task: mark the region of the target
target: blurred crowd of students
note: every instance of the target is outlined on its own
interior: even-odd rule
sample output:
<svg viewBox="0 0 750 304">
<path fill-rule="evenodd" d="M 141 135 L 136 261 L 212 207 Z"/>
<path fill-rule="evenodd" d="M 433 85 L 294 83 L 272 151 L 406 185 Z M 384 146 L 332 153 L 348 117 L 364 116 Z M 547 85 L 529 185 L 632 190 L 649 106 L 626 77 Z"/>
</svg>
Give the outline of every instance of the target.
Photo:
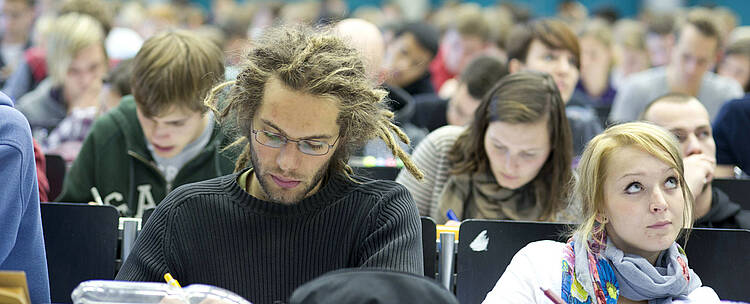
<svg viewBox="0 0 750 304">
<path fill-rule="evenodd" d="M 245 54 L 268 28 L 297 24 L 337 26 L 339 33 L 360 50 L 372 83 L 385 89 L 396 122 L 412 141 L 403 146 L 426 176 L 424 181 L 405 171 L 396 179 L 412 193 L 420 214 L 447 222 L 446 211 L 456 211 L 459 219 L 471 218 L 574 221 L 576 209 L 569 207 L 570 180 L 589 141 L 613 124 L 646 119 L 671 131 L 681 143 L 685 177 L 694 198 L 696 226 L 750 229 L 750 215 L 709 184 L 712 178 L 742 176 L 749 168 L 750 151 L 742 134 L 750 125 L 750 107 L 745 93 L 750 89 L 750 29 L 738 25 L 739 19 L 729 8 L 685 7 L 668 12 L 643 11 L 635 18 L 620 18 L 612 8 L 589 12 L 576 1 L 562 1 L 557 17 L 540 18 L 522 7 L 509 4 L 481 7 L 474 3 L 448 2 L 415 21 L 394 1 L 379 7 L 366 6 L 349 13 L 342 1 L 236 3 L 232 0 L 214 1 L 208 13 L 186 2 L 75 0 L 56 1 L 4 0 L 1 8 L 0 85 L 29 123 L 42 167 L 44 154 L 60 154 L 70 167 L 60 197 L 47 197 L 45 172 L 37 168 L 41 201 L 85 202 L 97 200 L 89 189 L 98 188 L 104 202 L 116 206 L 124 216 L 140 216 L 145 208 L 156 206 L 170 191 L 178 186 L 232 173 L 237 152 L 221 149 L 231 143 L 231 134 L 216 123 L 203 99 L 219 81 L 242 78 Z M 378 141 L 367 144 L 353 155 L 388 156 L 389 151 Z M 507 74 L 532 74 L 507 80 L 501 91 L 496 86 Z M 164 35 L 186 29 L 189 37 Z"/>
</svg>

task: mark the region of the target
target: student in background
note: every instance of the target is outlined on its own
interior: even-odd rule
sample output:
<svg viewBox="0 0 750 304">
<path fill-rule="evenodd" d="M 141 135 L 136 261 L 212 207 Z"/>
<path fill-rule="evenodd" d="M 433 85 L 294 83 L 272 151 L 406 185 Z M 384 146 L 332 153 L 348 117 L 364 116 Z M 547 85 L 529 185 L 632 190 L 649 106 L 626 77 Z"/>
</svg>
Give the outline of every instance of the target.
<svg viewBox="0 0 750 304">
<path fill-rule="evenodd" d="M 427 129 L 431 132 L 438 128 L 449 124 L 459 126 L 467 125 L 473 119 L 475 111 L 485 94 L 503 77 L 508 73 L 507 68 L 501 59 L 488 55 L 481 55 L 470 62 L 458 78 L 458 90 L 448 99 L 442 99 L 437 94 L 421 95 L 415 97 L 416 109 L 412 120 L 415 125 Z"/>
<path fill-rule="evenodd" d="M 747 134 L 750 129 L 750 95 L 745 95 L 744 97 L 726 102 L 713 122 L 713 135 L 716 145 L 716 161 L 718 165 L 715 175 L 718 177 L 733 178 L 739 174 L 734 174 L 737 166 L 741 171 L 750 172 L 750 145 Z"/>
<path fill-rule="evenodd" d="M 652 122 L 663 127 L 673 133 L 679 141 L 685 169 L 685 178 L 694 198 L 694 226 L 698 227 L 750 229 L 750 211 L 741 210 L 741 206 L 731 201 L 727 195 L 719 189 L 712 187 L 711 182 L 715 175 L 716 163 L 716 147 L 708 113 L 700 101 L 689 95 L 677 93 L 671 93 L 652 101 L 641 115 L 641 119 Z"/>
<path fill-rule="evenodd" d="M 451 96 L 456 89 L 454 79 L 466 66 L 473 58 L 483 53 L 497 51 L 491 40 L 490 26 L 482 12 L 481 8 L 475 3 L 462 3 L 455 11 L 455 22 L 450 25 L 441 38 L 439 53 L 430 65 L 431 80 L 436 92 L 438 92 L 443 96 Z M 453 83 L 447 88 L 442 88 L 447 83 Z"/>
<path fill-rule="evenodd" d="M 636 120 L 648 103 L 658 97 L 671 92 L 678 92 L 695 96 L 703 103 L 712 119 L 716 116 L 721 105 L 728 100 L 741 97 L 743 93 L 741 86 L 735 81 L 715 74 L 709 71 L 714 64 L 721 47 L 721 36 L 715 21 L 699 13 L 689 15 L 677 36 L 677 42 L 671 53 L 672 59 L 667 65 L 650 69 L 632 76 L 619 88 L 612 106 L 609 119 L 613 122 L 623 122 Z"/>
<path fill-rule="evenodd" d="M 32 140 L 28 123 L 21 113 L 13 109 L 13 102 L 4 94 L 0 93 L 0 173 L 4 179 L 0 186 L 0 270 L 8 270 L 25 271 L 29 288 L 29 292 L 33 303 L 50 303 L 49 283 L 40 211 L 40 205 Z"/>
<path fill-rule="evenodd" d="M 336 23 L 333 28 L 333 32 L 339 37 L 361 52 L 365 65 L 366 72 L 373 82 L 373 83 L 380 84 L 385 80 L 386 68 L 383 64 L 384 55 L 386 51 L 382 32 L 376 25 L 364 19 L 352 18 L 347 18 Z"/>
<path fill-rule="evenodd" d="M 602 126 L 606 126 L 606 120 L 616 93 L 616 91 L 612 85 L 610 76 L 612 68 L 614 65 L 613 40 L 611 27 L 603 20 L 597 18 L 586 23 L 578 35 L 581 49 L 581 76 L 576 86 L 573 99 L 587 106 L 594 108 Z"/>
<path fill-rule="evenodd" d="M 70 13 L 57 18 L 54 22 L 47 36 L 46 58 L 49 75 L 37 88 L 20 98 L 18 108 L 28 119 L 35 137 L 42 145 L 45 152 L 57 148 L 46 143 L 47 137 L 56 132 L 63 133 L 58 135 L 74 141 L 81 142 L 88 132 L 98 110 L 103 79 L 108 69 L 108 61 L 104 47 L 104 34 L 98 21 L 89 16 L 76 13 Z M 62 121 L 67 119 L 67 126 L 59 130 L 55 130 Z"/>
<path fill-rule="evenodd" d="M 380 181 L 354 176 L 347 164 L 351 153 L 376 136 L 383 139 L 396 157 L 402 159 L 409 172 L 421 179 L 421 174 L 390 133 L 395 132 L 404 141 L 409 142 L 392 120 L 392 114 L 384 103 L 385 92 L 377 88 L 368 74 L 360 52 L 331 33 L 297 27 L 268 29 L 246 56 L 247 61 L 237 79 L 216 87 L 213 92 L 218 93 L 231 84 L 227 98 L 222 101 L 209 97 L 221 110 L 217 116 L 243 136 L 234 143 L 244 149 L 236 164 L 235 173 L 181 187 L 172 192 L 155 210 L 117 276 L 118 280 L 143 281 L 161 281 L 165 272 L 169 272 L 183 284 L 204 283 L 228 289 L 258 304 L 286 302 L 296 287 L 329 271 L 344 268 L 371 267 L 423 274 L 419 217 L 413 201 L 405 187 L 391 181 Z"/>
<path fill-rule="evenodd" d="M 362 54 L 367 74 L 375 84 L 382 84 L 383 89 L 389 93 L 386 97 L 389 108 L 394 114 L 394 120 L 409 138 L 411 146 L 404 144 L 400 145 L 409 153 L 412 147 L 424 138 L 429 132 L 412 124 L 413 117 L 416 113 L 416 107 L 414 98 L 408 92 L 401 88 L 383 82 L 389 72 L 382 63 L 385 50 L 385 45 L 382 32 L 377 26 L 363 19 L 349 18 L 336 23 L 333 28 L 333 33 L 356 49 Z M 393 156 L 391 151 L 381 139 L 375 139 L 368 143 L 357 153 L 352 156 L 370 156 L 387 159 Z M 409 52 L 415 51 L 411 49 L 405 54 L 398 54 L 398 65 L 402 65 L 408 61 L 406 57 L 410 57 Z M 413 31 L 420 27 L 427 26 L 414 24 L 405 26 Z M 404 32 L 397 40 L 401 39 L 411 34 Z M 431 30 L 426 27 L 421 30 Z M 424 84 L 430 84 L 426 79 Z M 423 71 L 411 75 L 421 74 Z"/>
<path fill-rule="evenodd" d="M 47 42 L 50 30 L 54 30 L 54 21 L 57 17 L 72 13 L 89 16 L 97 21 L 106 38 L 112 26 L 112 15 L 108 1 L 100 0 L 66 0 L 64 1 L 55 1 L 54 5 L 46 4 L 38 0 L 37 6 L 42 14 L 35 20 L 33 39 L 33 45 L 24 52 L 23 60 L 18 66 L 3 87 L 2 91 L 8 95 L 20 105 L 19 99 L 36 88 L 43 80 L 47 78 L 50 72 L 47 67 Z M 56 17 L 46 10 L 59 6 L 59 10 Z"/>
<path fill-rule="evenodd" d="M 498 81 L 508 74 L 507 68 L 503 62 L 498 58 L 490 55 L 481 55 L 470 62 L 460 77 L 457 90 L 448 101 L 446 113 L 447 124 L 461 126 L 469 124 L 473 118 L 476 110 L 485 94 L 496 85 Z"/>
<path fill-rule="evenodd" d="M 612 85 L 615 90 L 621 87 L 622 83 L 632 75 L 650 68 L 651 64 L 645 41 L 645 30 L 642 24 L 638 21 L 630 19 L 620 19 L 613 25 L 614 47 L 614 52 L 615 62 L 610 76 Z"/>
<path fill-rule="evenodd" d="M 203 100 L 213 84 L 224 79 L 223 53 L 213 42 L 186 31 L 167 31 L 147 40 L 133 61 L 132 96 L 126 96 L 115 109 L 110 111 L 95 122 L 64 182 L 62 192 L 56 201 L 71 202 L 88 202 L 94 200 L 90 189 L 96 186 L 105 204 L 115 205 L 122 215 L 140 217 L 144 209 L 156 206 L 171 190 L 180 185 L 212 178 L 232 171 L 234 158 L 231 151 L 220 152 L 225 137 L 219 127 L 214 125 L 213 113 L 203 104 Z"/>
<path fill-rule="evenodd" d="M 740 84 L 745 92 L 750 92 L 750 38 L 745 38 L 732 43 L 726 48 L 722 61 L 717 70 L 717 74 L 726 77 L 734 79 Z"/>
<path fill-rule="evenodd" d="M 675 18 L 674 13 L 666 13 L 656 13 L 648 15 L 648 19 L 646 25 L 645 43 L 651 63 L 653 67 L 668 65 L 672 57 L 671 53 L 675 45 Z"/>
<path fill-rule="evenodd" d="M 133 59 L 127 59 L 119 62 L 109 73 L 105 79 L 105 83 L 101 98 L 101 103 L 99 111 L 102 114 L 117 107 L 123 97 L 133 94 L 130 81 L 133 75 Z"/>
<path fill-rule="evenodd" d="M 414 198 L 421 215 L 428 216 L 442 223 L 448 219 L 446 215 L 448 210 L 453 210 L 460 220 L 475 218 L 525 220 L 565 220 L 566 199 L 571 175 L 572 142 L 563 102 L 553 77 L 542 73 L 524 71 L 506 76 L 486 95 L 477 109 L 473 120 L 467 127 L 447 126 L 433 132 L 418 145 L 412 156 L 417 166 L 426 172 L 424 181 L 420 181 L 402 170 L 396 181 L 406 186 Z"/>
<path fill-rule="evenodd" d="M 2 0 L 0 3 L 0 24 L 2 24 L 2 34 L 0 37 L 0 88 L 14 71 L 17 66 L 23 61 L 24 51 L 31 46 L 30 32 L 31 32 L 34 20 L 34 0 Z"/>
<path fill-rule="evenodd" d="M 586 148 L 579 164 L 574 196 L 581 201 L 580 223 L 567 243 L 544 240 L 530 243 L 517 253 L 483 303 L 550 303 L 541 288 L 549 289 L 552 293 L 560 295 L 565 303 L 639 303 L 644 300 L 653 303 L 669 303 L 673 300 L 687 300 L 698 303 L 714 303 L 720 300 L 711 288 L 701 286 L 701 280 L 689 267 L 684 251 L 676 241 L 683 227 L 692 227 L 692 197 L 686 183 L 679 147 L 672 134 L 655 125 L 637 122 L 613 126 L 593 139 Z"/>
<path fill-rule="evenodd" d="M 601 123 L 594 109 L 580 101 L 572 100 L 574 90 L 580 75 L 580 48 L 578 40 L 574 33 L 567 25 L 560 21 L 549 19 L 542 19 L 535 21 L 515 26 L 508 37 L 505 44 L 508 57 L 508 69 L 511 74 L 526 70 L 531 71 L 545 72 L 552 76 L 565 104 L 565 113 L 570 126 L 573 143 L 573 155 L 577 157 L 581 154 L 585 145 L 589 140 L 602 131 Z"/>
<path fill-rule="evenodd" d="M 436 92 L 431 82 L 431 75 L 429 69 L 429 65 L 435 56 L 438 50 L 439 33 L 431 25 L 424 23 L 405 23 L 398 31 L 394 40 L 390 45 L 386 46 L 385 56 L 383 60 L 386 76 L 385 83 L 391 86 L 403 89 L 410 95 L 432 93 Z"/>
</svg>

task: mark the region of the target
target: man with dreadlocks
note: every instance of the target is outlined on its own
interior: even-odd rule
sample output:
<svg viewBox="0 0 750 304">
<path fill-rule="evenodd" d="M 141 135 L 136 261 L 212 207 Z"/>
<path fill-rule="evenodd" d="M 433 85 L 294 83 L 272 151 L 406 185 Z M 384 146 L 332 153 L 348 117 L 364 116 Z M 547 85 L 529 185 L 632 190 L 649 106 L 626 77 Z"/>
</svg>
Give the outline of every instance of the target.
<svg viewBox="0 0 750 304">
<path fill-rule="evenodd" d="M 180 187 L 169 194 L 152 215 L 118 275 L 117 280 L 160 281 L 167 271 L 183 284 L 204 283 L 231 290 L 256 303 L 272 303 L 285 302 L 297 286 L 331 270 L 353 267 L 374 267 L 421 274 L 423 270 L 419 218 L 415 203 L 405 187 L 391 181 L 376 181 L 353 175 L 347 163 L 350 153 L 376 137 L 383 139 L 393 154 L 404 162 L 406 169 L 419 179 L 423 176 L 397 143 L 393 133 L 408 144 L 408 139 L 392 121 L 393 115 L 382 101 L 386 93 L 372 85 L 358 52 L 330 33 L 301 28 L 278 28 L 269 30 L 250 52 L 237 80 L 217 86 L 207 100 L 217 111 L 216 118 L 226 126 L 235 127 L 240 139 L 234 144 L 244 147 L 233 174 Z M 219 102 L 216 96 L 229 86 L 229 94 Z"/>
</svg>

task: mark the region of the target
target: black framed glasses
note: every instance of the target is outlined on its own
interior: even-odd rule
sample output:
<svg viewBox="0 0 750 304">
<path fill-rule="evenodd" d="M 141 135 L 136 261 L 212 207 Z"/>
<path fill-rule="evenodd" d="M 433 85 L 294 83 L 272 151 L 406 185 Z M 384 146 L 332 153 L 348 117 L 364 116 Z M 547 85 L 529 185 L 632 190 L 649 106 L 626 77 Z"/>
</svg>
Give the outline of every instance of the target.
<svg viewBox="0 0 750 304">
<path fill-rule="evenodd" d="M 327 154 L 336 143 L 340 136 L 337 136 L 333 144 L 329 144 L 323 141 L 306 139 L 298 140 L 291 139 L 283 135 L 268 131 L 252 129 L 251 131 L 256 141 L 262 145 L 273 148 L 280 148 L 290 142 L 295 143 L 299 151 L 305 154 L 315 156 L 319 156 Z"/>
</svg>

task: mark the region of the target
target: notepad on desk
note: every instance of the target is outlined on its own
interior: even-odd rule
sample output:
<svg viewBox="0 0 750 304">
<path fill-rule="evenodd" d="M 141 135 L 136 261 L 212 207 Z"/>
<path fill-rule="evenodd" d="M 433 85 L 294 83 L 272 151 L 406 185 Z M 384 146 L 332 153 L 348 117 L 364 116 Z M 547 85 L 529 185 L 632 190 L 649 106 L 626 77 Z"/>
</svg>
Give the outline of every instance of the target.
<svg viewBox="0 0 750 304">
<path fill-rule="evenodd" d="M 25 273 L 22 271 L 0 271 L 0 303 L 17 304 L 27 304 L 31 303 L 26 277 Z"/>
</svg>

